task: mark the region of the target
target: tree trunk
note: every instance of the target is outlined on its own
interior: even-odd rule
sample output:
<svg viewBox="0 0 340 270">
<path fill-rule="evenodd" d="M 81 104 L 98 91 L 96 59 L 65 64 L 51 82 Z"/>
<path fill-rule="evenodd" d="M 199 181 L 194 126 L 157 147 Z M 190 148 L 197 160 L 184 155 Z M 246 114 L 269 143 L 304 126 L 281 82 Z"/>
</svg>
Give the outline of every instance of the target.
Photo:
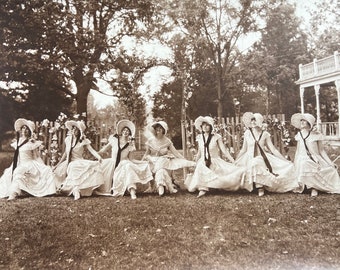
<svg viewBox="0 0 340 270">
<path fill-rule="evenodd" d="M 91 72 L 84 76 L 82 74 L 82 69 L 78 68 L 75 73 L 75 81 L 77 88 L 77 93 L 76 97 L 77 105 L 77 114 L 79 114 L 81 120 L 87 121 L 87 100 L 89 92 L 90 92 L 93 80 L 93 73 Z"/>
</svg>

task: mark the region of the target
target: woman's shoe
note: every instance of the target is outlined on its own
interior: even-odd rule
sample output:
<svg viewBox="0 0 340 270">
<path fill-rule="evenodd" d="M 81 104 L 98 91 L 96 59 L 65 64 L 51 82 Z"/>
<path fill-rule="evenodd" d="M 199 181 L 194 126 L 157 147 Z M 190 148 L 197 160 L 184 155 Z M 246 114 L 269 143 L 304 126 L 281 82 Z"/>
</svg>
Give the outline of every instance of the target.
<svg viewBox="0 0 340 270">
<path fill-rule="evenodd" d="M 165 191 L 164 188 L 163 184 L 162 186 L 161 184 L 158 188 L 158 190 L 159 196 L 163 196 Z"/>
<path fill-rule="evenodd" d="M 14 193 L 10 194 L 10 195 L 7 200 L 10 201 L 11 200 L 15 200 L 17 197 L 17 193 Z"/>
<path fill-rule="evenodd" d="M 199 198 L 205 195 L 206 193 L 206 191 L 202 190 L 200 191 L 199 192 L 199 193 L 197 197 L 198 198 Z"/>
<path fill-rule="evenodd" d="M 79 189 L 75 189 L 73 190 L 74 200 L 79 200 L 80 198 L 80 193 Z"/>
<path fill-rule="evenodd" d="M 258 196 L 262 197 L 262 195 L 263 197 L 265 193 L 263 188 L 259 188 L 261 189 L 258 189 Z"/>
<path fill-rule="evenodd" d="M 133 187 L 132 189 L 131 187 L 130 192 L 131 199 L 135 200 L 136 198 L 137 200 L 136 191 Z"/>
<path fill-rule="evenodd" d="M 318 195 L 318 191 L 316 189 L 312 189 L 311 193 L 311 197 L 317 197 Z"/>
</svg>

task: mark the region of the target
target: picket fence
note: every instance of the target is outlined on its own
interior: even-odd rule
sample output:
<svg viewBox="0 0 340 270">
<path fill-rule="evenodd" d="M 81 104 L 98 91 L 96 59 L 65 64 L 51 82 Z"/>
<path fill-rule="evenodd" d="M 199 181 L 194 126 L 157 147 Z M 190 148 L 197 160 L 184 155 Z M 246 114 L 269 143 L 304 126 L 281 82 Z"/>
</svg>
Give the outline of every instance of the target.
<svg viewBox="0 0 340 270">
<path fill-rule="evenodd" d="M 56 164 L 61 156 L 64 146 L 64 141 L 67 134 L 67 129 L 62 125 L 57 122 L 49 122 L 47 126 L 43 126 L 38 121 L 36 124 L 36 134 L 38 134 L 38 139 L 43 141 L 44 148 L 42 151 L 42 157 L 45 163 L 52 166 Z M 244 130 L 244 126 L 239 117 L 228 117 L 226 118 L 216 119 L 216 123 L 215 128 L 219 134 L 221 134 L 224 142 L 231 152 L 234 157 L 236 156 L 242 146 L 242 142 Z M 186 143 L 182 145 L 182 150 L 185 157 L 192 159 L 195 151 L 197 147 L 196 142 L 197 131 L 195 128 L 193 119 L 182 123 L 182 140 Z M 105 127 L 98 127 L 90 126 L 87 131 L 87 137 L 92 141 L 92 147 L 96 150 L 98 150 L 107 143 L 107 140 L 112 131 Z M 272 128 L 268 131 L 271 133 L 274 145 L 283 153 L 285 149 L 285 146 L 282 139 L 282 130 L 276 128 Z M 136 147 L 138 151 L 144 151 L 145 143 L 147 138 L 143 135 L 143 130 L 137 128 L 136 133 Z M 265 118 L 265 120 L 272 123 L 275 122 L 285 122 L 285 116 L 281 114 L 277 115 L 270 115 Z"/>
</svg>

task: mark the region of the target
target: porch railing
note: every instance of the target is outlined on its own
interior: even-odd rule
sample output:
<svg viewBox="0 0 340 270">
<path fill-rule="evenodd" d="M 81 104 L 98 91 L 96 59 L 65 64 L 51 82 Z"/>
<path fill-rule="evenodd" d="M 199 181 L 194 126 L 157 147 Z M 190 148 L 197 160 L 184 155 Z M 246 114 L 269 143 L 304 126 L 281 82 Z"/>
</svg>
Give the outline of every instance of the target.
<svg viewBox="0 0 340 270">
<path fill-rule="evenodd" d="M 320 132 L 324 135 L 328 137 L 339 137 L 339 130 L 338 126 L 339 126 L 338 122 L 323 122 L 319 124 L 320 126 Z"/>
<path fill-rule="evenodd" d="M 319 60 L 315 59 L 312 63 L 309 63 L 304 65 L 300 64 L 299 67 L 299 81 L 300 81 L 332 73 L 333 72 L 340 71 L 340 56 L 338 52 L 334 52 L 334 54 L 333 55 Z"/>
</svg>

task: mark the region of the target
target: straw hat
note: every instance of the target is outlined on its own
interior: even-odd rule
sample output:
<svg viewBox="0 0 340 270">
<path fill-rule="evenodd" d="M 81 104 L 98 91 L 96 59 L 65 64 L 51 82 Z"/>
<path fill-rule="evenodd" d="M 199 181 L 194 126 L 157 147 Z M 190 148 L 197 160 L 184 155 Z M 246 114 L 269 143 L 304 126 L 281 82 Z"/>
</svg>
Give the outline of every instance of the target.
<svg viewBox="0 0 340 270">
<path fill-rule="evenodd" d="M 255 122 L 257 126 L 261 127 L 263 125 L 264 117 L 259 113 L 245 112 L 242 117 L 242 120 L 244 124 L 247 128 L 249 128 L 251 127 L 251 123 L 252 119 L 255 119 Z"/>
<path fill-rule="evenodd" d="M 291 118 L 291 124 L 295 127 L 299 129 L 301 128 L 301 120 L 303 120 L 307 121 L 310 125 L 312 127 L 314 126 L 315 122 L 316 121 L 314 116 L 308 113 L 303 113 L 305 114 L 299 113 L 295 113 Z"/>
<path fill-rule="evenodd" d="M 130 130 L 132 138 L 133 137 L 135 136 L 135 131 L 136 129 L 134 123 L 129 120 L 122 120 L 117 123 L 117 133 L 120 135 L 123 129 L 126 127 Z"/>
<path fill-rule="evenodd" d="M 202 129 L 201 127 L 203 123 L 207 123 L 208 124 L 213 128 L 214 124 L 214 119 L 212 117 L 208 116 L 202 117 L 204 116 L 200 116 L 195 120 L 194 124 L 196 128 L 196 129 L 200 130 Z"/>
<path fill-rule="evenodd" d="M 165 134 L 167 134 L 168 130 L 168 126 L 166 122 L 164 121 L 157 121 L 153 123 L 152 124 L 150 128 L 151 131 L 154 135 L 155 133 L 155 128 L 158 124 L 159 125 L 165 130 Z"/>
<path fill-rule="evenodd" d="M 256 125 L 260 127 L 262 126 L 264 121 L 264 116 L 263 118 L 262 114 L 258 113 L 254 113 L 255 121 L 256 121 Z"/>
<path fill-rule="evenodd" d="M 65 125 L 67 129 L 71 130 L 73 126 L 77 127 L 80 131 L 82 137 L 83 136 L 85 131 L 86 127 L 83 121 L 78 121 L 70 120 L 65 122 Z"/>
<path fill-rule="evenodd" d="M 19 132 L 22 127 L 23 126 L 27 126 L 31 132 L 31 134 L 33 134 L 35 129 L 35 125 L 33 121 L 24 119 L 25 118 L 20 118 L 15 121 L 14 126 L 15 131 Z"/>
</svg>

